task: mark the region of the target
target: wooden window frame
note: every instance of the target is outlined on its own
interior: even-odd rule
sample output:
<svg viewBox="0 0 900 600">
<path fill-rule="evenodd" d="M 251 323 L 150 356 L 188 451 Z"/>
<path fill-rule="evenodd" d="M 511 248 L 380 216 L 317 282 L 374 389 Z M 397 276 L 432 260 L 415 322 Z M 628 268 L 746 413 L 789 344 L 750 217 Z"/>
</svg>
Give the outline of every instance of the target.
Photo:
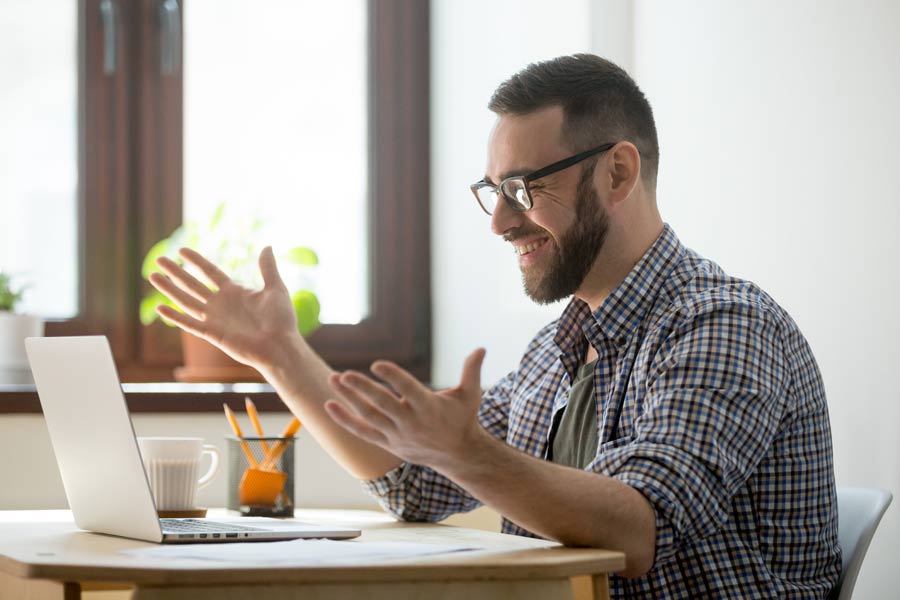
<svg viewBox="0 0 900 600">
<path fill-rule="evenodd" d="M 119 0 L 118 70 L 112 75 L 103 75 L 103 33 L 99 0 L 79 0 L 79 239 L 80 313 L 75 319 L 47 323 L 47 335 L 108 335 L 123 382 L 168 381 L 181 358 L 178 330 L 157 324 L 144 328 L 138 321 L 138 303 L 147 286 L 140 276 L 140 260 L 154 242 L 170 234 L 182 221 L 182 135 L 183 109 L 181 71 L 174 77 L 159 74 L 158 0 Z M 431 324 L 429 223 L 429 5 L 421 0 L 369 0 L 369 43 L 370 315 L 358 325 L 325 325 L 310 337 L 310 343 L 332 367 L 364 369 L 378 357 L 396 361 L 426 381 L 431 369 Z"/>
</svg>

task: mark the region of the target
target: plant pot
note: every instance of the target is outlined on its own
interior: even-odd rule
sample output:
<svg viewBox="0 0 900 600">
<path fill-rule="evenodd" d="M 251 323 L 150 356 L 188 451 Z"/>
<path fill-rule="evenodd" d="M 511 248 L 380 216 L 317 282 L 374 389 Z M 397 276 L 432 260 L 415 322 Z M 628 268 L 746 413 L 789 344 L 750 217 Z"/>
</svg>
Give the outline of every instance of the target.
<svg viewBox="0 0 900 600">
<path fill-rule="evenodd" d="M 182 331 L 181 335 L 184 365 L 175 369 L 174 374 L 176 381 L 195 383 L 199 382 L 214 383 L 261 382 L 265 380 L 258 371 L 233 359 L 213 345 L 203 339 Z"/>
<path fill-rule="evenodd" d="M 25 337 L 42 337 L 44 330 L 44 322 L 42 318 L 32 315 L 18 314 L 0 310 L 0 383 L 15 384 L 23 384 L 34 383 L 24 346 Z"/>
</svg>

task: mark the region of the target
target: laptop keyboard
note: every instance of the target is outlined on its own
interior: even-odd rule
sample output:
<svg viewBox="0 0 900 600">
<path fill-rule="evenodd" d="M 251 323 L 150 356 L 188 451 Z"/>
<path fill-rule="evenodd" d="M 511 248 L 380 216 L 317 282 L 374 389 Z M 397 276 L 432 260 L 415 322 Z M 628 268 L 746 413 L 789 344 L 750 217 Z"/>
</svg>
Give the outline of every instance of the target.
<svg viewBox="0 0 900 600">
<path fill-rule="evenodd" d="M 175 519 L 163 518 L 159 520 L 162 528 L 165 533 L 227 533 L 257 531 L 268 531 L 265 529 L 227 523 L 194 519 Z"/>
</svg>

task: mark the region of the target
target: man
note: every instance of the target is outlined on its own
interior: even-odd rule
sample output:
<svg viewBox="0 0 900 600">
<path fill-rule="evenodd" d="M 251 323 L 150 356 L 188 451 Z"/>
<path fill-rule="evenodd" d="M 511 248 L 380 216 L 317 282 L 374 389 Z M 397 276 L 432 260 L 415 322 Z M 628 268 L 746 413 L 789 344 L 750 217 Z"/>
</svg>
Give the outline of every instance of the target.
<svg viewBox="0 0 900 600">
<path fill-rule="evenodd" d="M 165 273 L 150 280 L 186 312 L 160 307 L 160 314 L 261 371 L 321 444 L 395 515 L 409 520 L 437 520 L 484 503 L 504 515 L 503 531 L 625 551 L 627 568 L 611 580 L 613 597 L 722 598 L 823 598 L 837 581 L 840 565 L 829 421 L 821 378 L 809 347 L 792 320 L 768 295 L 685 248 L 659 215 L 654 195 L 659 151 L 651 108 L 631 77 L 610 62 L 591 55 L 576 55 L 531 65 L 499 86 L 489 105 L 498 118 L 490 137 L 486 177 L 471 187 L 483 210 L 491 215 L 492 230 L 514 246 L 528 296 L 541 303 L 572 297 L 559 319 L 537 333 L 514 372 L 484 391 L 479 383 L 483 349 L 467 357 L 458 387 L 434 393 L 391 362 L 374 362 L 371 371 L 387 385 L 356 372 L 333 373 L 297 333 L 289 299 L 269 248 L 259 258 L 265 285 L 259 292 L 243 289 L 193 250 L 181 254 L 219 289 L 215 293 L 170 260 L 159 259 Z"/>
</svg>

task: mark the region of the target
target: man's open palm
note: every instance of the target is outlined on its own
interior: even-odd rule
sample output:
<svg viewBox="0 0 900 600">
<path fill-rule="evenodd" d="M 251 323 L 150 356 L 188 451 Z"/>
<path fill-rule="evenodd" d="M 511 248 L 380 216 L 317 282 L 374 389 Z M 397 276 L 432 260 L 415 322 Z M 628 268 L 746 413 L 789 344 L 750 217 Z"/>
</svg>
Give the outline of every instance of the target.
<svg viewBox="0 0 900 600">
<path fill-rule="evenodd" d="M 165 257 L 158 259 L 157 264 L 168 277 L 156 273 L 150 276 L 150 283 L 175 303 L 184 313 L 164 305 L 157 308 L 159 314 L 182 329 L 209 341 L 240 362 L 253 366 L 271 361 L 271 354 L 278 346 L 272 343 L 278 337 L 297 333 L 297 320 L 288 291 L 279 274 L 271 247 L 266 247 L 260 255 L 259 264 L 265 286 L 260 290 L 252 290 L 239 285 L 212 263 L 195 251 L 184 248 L 180 250 L 181 257 L 200 272 L 216 289 L 210 288 L 174 261 Z"/>
</svg>

